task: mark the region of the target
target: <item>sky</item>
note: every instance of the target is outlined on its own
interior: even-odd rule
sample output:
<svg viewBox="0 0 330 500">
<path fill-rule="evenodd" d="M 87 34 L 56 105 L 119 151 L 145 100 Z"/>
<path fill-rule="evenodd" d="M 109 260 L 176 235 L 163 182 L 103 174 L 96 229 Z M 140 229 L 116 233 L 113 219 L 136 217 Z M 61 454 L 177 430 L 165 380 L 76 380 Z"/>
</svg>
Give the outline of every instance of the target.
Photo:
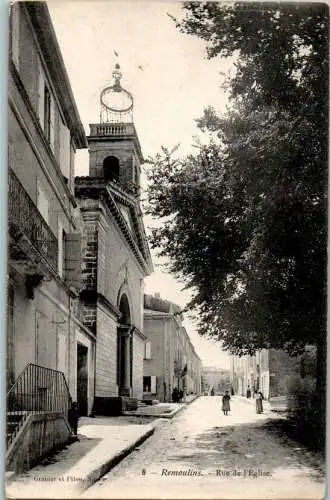
<svg viewBox="0 0 330 500">
<path fill-rule="evenodd" d="M 89 134 L 89 123 L 99 123 L 100 107 L 100 92 L 107 86 L 113 83 L 112 72 L 116 63 L 120 64 L 123 75 L 121 83 L 134 97 L 134 121 L 145 159 L 159 152 L 162 145 L 170 148 L 179 143 L 182 155 L 194 151 L 192 138 L 200 134 L 194 120 L 201 116 L 204 108 L 210 105 L 220 112 L 224 111 L 227 101 L 222 85 L 226 74 L 232 67 L 232 61 L 218 58 L 207 60 L 204 41 L 181 33 L 167 13 L 179 18 L 182 12 L 180 2 L 156 0 L 109 0 L 105 1 L 91 0 L 50 0 L 48 6 L 80 115 L 87 135 Z M 190 297 L 189 293 L 182 291 L 183 285 L 158 266 L 157 256 L 152 252 L 155 271 L 146 281 L 145 293 L 159 292 L 161 296 L 184 307 Z M 219 344 L 200 337 L 192 320 L 186 317 L 184 323 L 198 354 L 201 358 L 204 366 L 230 367 L 229 356 L 220 349 Z M 75 175 L 88 175 L 88 150 L 77 152 Z M 153 222 L 145 217 L 146 232 Z"/>
</svg>

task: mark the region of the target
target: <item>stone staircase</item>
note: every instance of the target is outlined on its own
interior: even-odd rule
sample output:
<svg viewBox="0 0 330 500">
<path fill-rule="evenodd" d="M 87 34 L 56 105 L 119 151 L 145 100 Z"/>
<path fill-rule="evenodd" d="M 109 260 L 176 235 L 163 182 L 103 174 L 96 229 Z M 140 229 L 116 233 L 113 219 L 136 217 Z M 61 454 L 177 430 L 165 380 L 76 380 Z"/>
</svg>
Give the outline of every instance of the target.
<svg viewBox="0 0 330 500">
<path fill-rule="evenodd" d="M 8 448 L 12 441 L 13 441 L 19 430 L 24 421 L 25 413 L 26 412 L 22 412 L 19 414 L 16 412 L 7 412 L 6 427 L 6 442 L 7 448 Z"/>
</svg>

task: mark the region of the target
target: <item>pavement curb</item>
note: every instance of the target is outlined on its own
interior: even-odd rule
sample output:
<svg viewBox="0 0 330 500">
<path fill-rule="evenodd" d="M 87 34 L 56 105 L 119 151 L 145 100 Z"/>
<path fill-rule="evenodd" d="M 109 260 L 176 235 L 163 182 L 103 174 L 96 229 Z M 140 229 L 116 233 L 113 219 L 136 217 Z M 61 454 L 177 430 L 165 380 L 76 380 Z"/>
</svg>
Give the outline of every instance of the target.
<svg viewBox="0 0 330 500">
<path fill-rule="evenodd" d="M 82 484 L 80 488 L 76 489 L 80 491 L 84 491 L 90 487 L 125 458 L 138 446 L 148 439 L 155 431 L 155 426 L 147 431 L 141 436 L 133 442 L 131 443 L 115 455 L 107 460 L 106 462 L 87 474 L 86 479 Z"/>
<path fill-rule="evenodd" d="M 123 412 L 124 417 L 125 416 L 130 416 L 138 418 L 143 418 L 143 417 L 159 419 L 171 419 L 175 417 L 181 411 L 186 408 L 200 397 L 198 394 L 195 398 L 188 402 L 186 402 L 182 403 L 182 406 L 176 409 L 170 413 L 156 414 L 149 413 L 141 414 L 134 414 L 131 412 Z"/>
<path fill-rule="evenodd" d="M 66 483 L 66 493 L 64 496 L 60 494 L 57 498 L 75 498 L 75 495 L 82 495 L 85 491 L 96 483 L 102 477 L 119 463 L 135 449 L 139 445 L 148 439 L 155 431 L 155 424 L 153 426 L 117 453 L 108 459 L 103 463 L 92 470 L 78 483 L 74 484 L 70 484 Z M 8 485 L 15 480 L 17 474 L 8 474 L 8 481 L 6 477 L 6 485 Z M 7 498 L 12 498 L 7 494 Z M 51 493 L 49 498 L 52 498 Z"/>
</svg>

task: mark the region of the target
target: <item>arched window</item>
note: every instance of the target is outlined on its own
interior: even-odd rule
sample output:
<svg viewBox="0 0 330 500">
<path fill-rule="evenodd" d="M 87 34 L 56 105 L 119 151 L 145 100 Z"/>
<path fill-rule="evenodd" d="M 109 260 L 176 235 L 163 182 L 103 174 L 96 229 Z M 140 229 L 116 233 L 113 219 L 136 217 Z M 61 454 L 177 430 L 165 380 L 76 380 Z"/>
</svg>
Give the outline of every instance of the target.
<svg viewBox="0 0 330 500">
<path fill-rule="evenodd" d="M 119 309 L 121 313 L 120 323 L 123 324 L 128 325 L 131 323 L 130 310 L 129 304 L 127 296 L 123 294 L 120 301 Z"/>
<path fill-rule="evenodd" d="M 103 163 L 104 179 L 108 181 L 119 181 L 119 161 L 117 157 L 113 156 L 109 156 L 104 159 Z"/>
</svg>

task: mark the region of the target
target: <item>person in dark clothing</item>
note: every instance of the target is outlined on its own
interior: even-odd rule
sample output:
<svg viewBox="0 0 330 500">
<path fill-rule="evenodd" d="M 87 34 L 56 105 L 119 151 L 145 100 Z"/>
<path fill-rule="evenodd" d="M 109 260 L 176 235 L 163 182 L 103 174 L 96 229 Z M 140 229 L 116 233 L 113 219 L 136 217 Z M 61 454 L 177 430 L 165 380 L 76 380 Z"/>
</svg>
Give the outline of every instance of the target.
<svg viewBox="0 0 330 500">
<path fill-rule="evenodd" d="M 77 438 L 77 431 L 79 416 L 78 404 L 76 402 L 72 402 L 70 408 L 68 412 L 68 419 L 72 432 L 73 436 Z"/>
<path fill-rule="evenodd" d="M 224 414 L 224 415 L 228 415 L 228 411 L 230 411 L 230 400 L 231 398 L 228 392 L 229 391 L 225 391 L 225 393 L 222 399 L 222 410 Z"/>
<path fill-rule="evenodd" d="M 257 394 L 256 399 L 256 413 L 259 414 L 263 413 L 263 404 L 262 402 L 264 398 L 263 399 L 263 395 L 261 391 L 260 390 Z"/>
<path fill-rule="evenodd" d="M 172 395 L 172 400 L 174 403 L 178 403 L 179 399 L 179 392 L 176 386 L 173 390 Z"/>
<path fill-rule="evenodd" d="M 251 391 L 250 386 L 248 386 L 246 396 L 247 398 L 251 398 Z"/>
</svg>

